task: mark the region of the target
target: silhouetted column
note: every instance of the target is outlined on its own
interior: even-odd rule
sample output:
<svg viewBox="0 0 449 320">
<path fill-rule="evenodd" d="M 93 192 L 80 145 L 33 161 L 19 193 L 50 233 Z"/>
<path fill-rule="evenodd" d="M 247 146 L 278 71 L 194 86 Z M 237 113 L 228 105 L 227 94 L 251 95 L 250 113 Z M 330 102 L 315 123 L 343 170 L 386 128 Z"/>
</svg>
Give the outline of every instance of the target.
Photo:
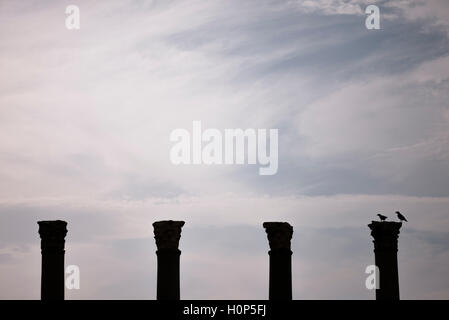
<svg viewBox="0 0 449 320">
<path fill-rule="evenodd" d="M 159 221 L 153 223 L 155 237 L 157 249 L 157 300 L 180 300 L 180 256 L 181 252 L 178 248 L 179 242 L 181 235 L 181 229 L 185 222 L 183 221 Z"/>
<path fill-rule="evenodd" d="M 375 264 L 379 269 L 379 287 L 381 288 L 376 289 L 376 300 L 399 300 L 400 297 L 399 292 L 398 265 L 397 259 L 398 243 L 398 238 L 402 224 L 398 222 L 386 222 L 372 221 L 372 223 L 368 225 L 371 230 L 371 234 L 374 239 Z"/>
<path fill-rule="evenodd" d="M 266 231 L 270 248 L 269 255 L 270 259 L 269 272 L 269 300 L 292 300 L 292 283 L 291 260 L 292 251 L 291 250 L 291 240 L 293 232 L 293 228 L 288 222 L 266 222 L 262 224 Z"/>
<path fill-rule="evenodd" d="M 41 243 L 42 264 L 41 275 L 41 300 L 64 300 L 64 256 L 65 252 L 64 248 L 65 244 L 65 237 L 67 233 L 67 222 L 58 220 L 56 221 L 38 221 Z"/>
</svg>

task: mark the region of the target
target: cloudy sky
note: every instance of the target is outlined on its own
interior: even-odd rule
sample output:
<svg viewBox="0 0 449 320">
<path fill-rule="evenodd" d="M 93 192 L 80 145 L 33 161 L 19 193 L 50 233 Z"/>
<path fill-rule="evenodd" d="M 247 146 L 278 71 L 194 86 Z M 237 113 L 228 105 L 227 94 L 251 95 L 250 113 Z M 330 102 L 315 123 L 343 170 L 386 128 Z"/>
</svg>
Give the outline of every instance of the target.
<svg viewBox="0 0 449 320">
<path fill-rule="evenodd" d="M 155 299 L 156 261 L 152 222 L 163 219 L 186 220 L 181 239 L 181 297 L 187 299 L 268 299 L 268 245 L 262 221 L 289 221 L 293 226 L 293 299 L 374 299 L 374 292 L 365 289 L 365 267 L 374 263 L 373 247 L 367 224 L 380 212 L 393 219 L 395 209 L 404 213 L 410 221 L 402 227 L 399 243 L 399 271 L 402 299 L 449 299 L 449 3 L 444 0 L 399 0 L 383 1 L 353 0 L 275 1 L 271 0 L 37 1 L 0 1 L 0 299 L 40 299 L 40 252 L 36 221 L 58 219 L 69 221 L 66 242 L 66 265 L 75 264 L 81 269 L 81 290 L 65 291 L 68 299 Z M 205 128 L 279 128 L 279 171 L 273 176 L 258 176 L 258 166 L 174 165 L 170 162 L 170 132 L 177 128 L 191 129 L 193 120 L 200 120 Z M 372 3 L 380 6 L 381 30 L 365 29 L 365 7 Z M 80 7 L 81 29 L 67 30 L 65 8 L 71 3 Z"/>
</svg>

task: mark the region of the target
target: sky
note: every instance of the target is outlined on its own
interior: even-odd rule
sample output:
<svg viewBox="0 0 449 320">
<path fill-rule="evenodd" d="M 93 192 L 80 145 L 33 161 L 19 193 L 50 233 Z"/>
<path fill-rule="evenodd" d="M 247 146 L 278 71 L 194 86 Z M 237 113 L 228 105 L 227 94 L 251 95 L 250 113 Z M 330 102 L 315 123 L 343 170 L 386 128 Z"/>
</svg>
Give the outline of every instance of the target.
<svg viewBox="0 0 449 320">
<path fill-rule="evenodd" d="M 155 220 L 186 220 L 181 237 L 181 299 L 268 299 L 268 242 L 262 225 L 263 221 L 288 221 L 293 227 L 292 249 L 293 299 L 374 299 L 374 292 L 365 288 L 366 267 L 374 263 L 373 245 L 368 225 L 380 212 L 395 220 L 394 212 L 399 209 L 409 220 L 400 229 L 398 258 L 401 299 L 449 299 L 449 2 L 442 0 L 401 0 L 381 1 L 355 0 L 275 1 L 271 0 L 57 1 L 0 1 L 0 299 L 40 299 L 40 245 L 37 220 L 67 220 L 66 264 L 80 267 L 80 290 L 66 290 L 66 299 L 156 299 L 156 253 L 152 224 Z M 191 131 L 193 121 L 199 120 L 205 128 L 277 128 L 279 133 L 279 169 L 276 175 L 260 176 L 255 165 L 173 165 L 170 159 L 170 131 L 181 127 Z M 365 8 L 372 3 L 380 8 L 380 30 L 367 30 Z M 65 25 L 67 5 L 77 5 L 80 10 L 80 30 L 68 30 Z"/>
</svg>

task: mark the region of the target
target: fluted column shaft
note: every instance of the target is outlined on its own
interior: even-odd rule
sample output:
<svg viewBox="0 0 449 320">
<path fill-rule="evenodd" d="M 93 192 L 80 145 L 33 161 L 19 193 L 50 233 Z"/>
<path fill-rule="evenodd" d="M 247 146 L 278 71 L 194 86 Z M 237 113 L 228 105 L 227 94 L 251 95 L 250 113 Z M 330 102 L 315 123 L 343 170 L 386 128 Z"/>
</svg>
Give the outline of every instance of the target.
<svg viewBox="0 0 449 320">
<path fill-rule="evenodd" d="M 181 252 L 178 248 L 181 235 L 181 231 L 184 221 L 170 221 L 160 221 L 153 223 L 155 237 L 157 249 L 157 300 L 180 300 L 180 256 Z"/>
<path fill-rule="evenodd" d="M 266 231 L 270 247 L 269 256 L 270 265 L 269 266 L 269 300 L 292 300 L 292 280 L 291 257 L 292 253 L 291 248 L 291 240 L 293 232 L 293 229 L 291 225 L 285 222 L 265 222 L 263 225 Z"/>
<path fill-rule="evenodd" d="M 64 300 L 64 271 L 65 237 L 67 233 L 67 222 L 58 220 L 56 221 L 39 221 L 39 234 L 41 238 L 42 270 L 41 268 L 41 300 Z"/>
<path fill-rule="evenodd" d="M 368 225 L 371 230 L 371 234 L 374 239 L 373 244 L 374 242 L 375 263 L 379 270 L 379 288 L 376 289 L 376 300 L 399 300 L 400 298 L 399 288 L 398 265 L 397 257 L 398 247 L 398 239 L 402 223 L 398 222 L 386 222 L 372 221 L 372 223 Z"/>
</svg>

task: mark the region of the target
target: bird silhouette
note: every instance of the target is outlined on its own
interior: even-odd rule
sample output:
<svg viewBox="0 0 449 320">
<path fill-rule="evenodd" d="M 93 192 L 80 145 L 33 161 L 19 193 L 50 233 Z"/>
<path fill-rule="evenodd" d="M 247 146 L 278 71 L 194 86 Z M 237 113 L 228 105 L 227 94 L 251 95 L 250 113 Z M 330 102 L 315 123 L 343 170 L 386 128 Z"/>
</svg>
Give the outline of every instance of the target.
<svg viewBox="0 0 449 320">
<path fill-rule="evenodd" d="M 404 221 L 408 222 L 408 220 L 398 211 L 396 211 L 397 216 L 400 221 Z"/>
<path fill-rule="evenodd" d="M 381 214 L 377 214 L 377 215 L 380 219 L 381 221 L 385 221 L 388 217 Z"/>
</svg>

